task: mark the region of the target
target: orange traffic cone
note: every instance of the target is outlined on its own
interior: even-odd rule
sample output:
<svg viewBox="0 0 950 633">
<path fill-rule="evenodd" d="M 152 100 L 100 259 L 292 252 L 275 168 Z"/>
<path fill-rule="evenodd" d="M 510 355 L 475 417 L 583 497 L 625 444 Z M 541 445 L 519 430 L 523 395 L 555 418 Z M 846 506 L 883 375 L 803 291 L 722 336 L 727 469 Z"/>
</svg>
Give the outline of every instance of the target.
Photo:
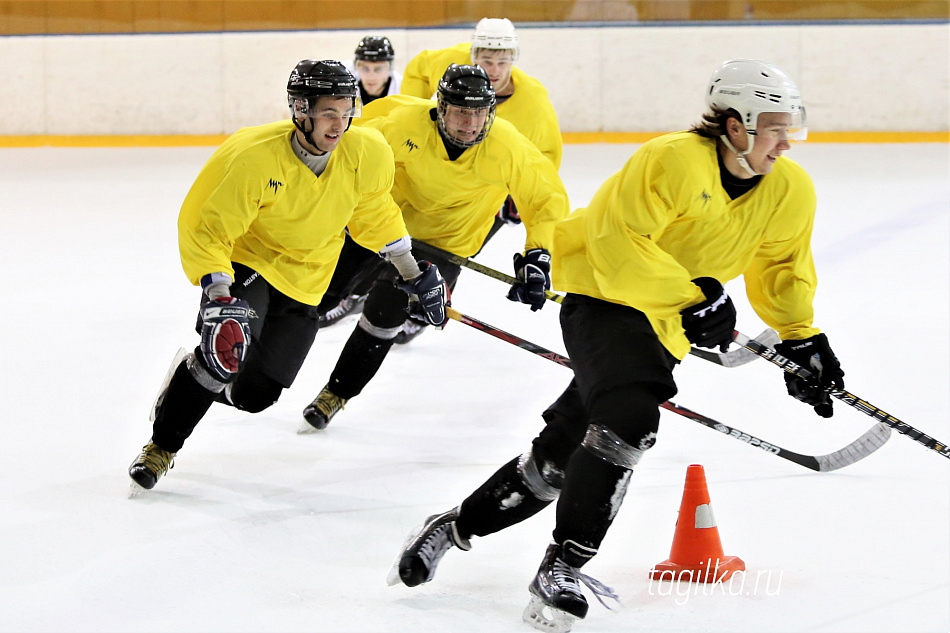
<svg viewBox="0 0 950 633">
<path fill-rule="evenodd" d="M 713 515 L 703 467 L 699 465 L 689 465 L 687 471 L 685 486 L 669 559 L 656 565 L 650 571 L 650 577 L 657 580 L 682 580 L 709 583 L 727 579 L 736 571 L 745 570 L 745 563 L 737 557 L 724 555 L 717 526 Z"/>
</svg>

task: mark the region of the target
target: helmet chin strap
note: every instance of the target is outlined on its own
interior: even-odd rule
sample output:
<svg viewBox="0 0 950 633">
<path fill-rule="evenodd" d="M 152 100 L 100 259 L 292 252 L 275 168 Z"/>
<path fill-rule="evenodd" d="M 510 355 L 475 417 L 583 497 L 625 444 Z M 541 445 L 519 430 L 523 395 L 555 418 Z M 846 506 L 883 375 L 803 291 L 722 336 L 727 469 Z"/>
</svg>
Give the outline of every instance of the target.
<svg viewBox="0 0 950 633">
<path fill-rule="evenodd" d="M 327 154 L 327 151 L 322 150 L 317 144 L 312 137 L 312 133 L 314 128 L 312 120 L 307 116 L 306 120 L 311 122 L 310 131 L 307 132 L 306 125 L 299 123 L 295 117 L 293 122 L 296 128 L 303 134 L 304 138 L 310 146 L 316 149 L 323 154 Z"/>
<path fill-rule="evenodd" d="M 751 177 L 758 176 L 759 174 L 753 170 L 746 159 L 746 158 L 753 148 L 755 137 L 747 132 L 747 137 L 749 142 L 747 150 L 743 152 L 738 151 L 731 143 L 725 134 L 721 135 L 720 138 L 728 149 L 734 153 L 739 164 Z"/>
</svg>

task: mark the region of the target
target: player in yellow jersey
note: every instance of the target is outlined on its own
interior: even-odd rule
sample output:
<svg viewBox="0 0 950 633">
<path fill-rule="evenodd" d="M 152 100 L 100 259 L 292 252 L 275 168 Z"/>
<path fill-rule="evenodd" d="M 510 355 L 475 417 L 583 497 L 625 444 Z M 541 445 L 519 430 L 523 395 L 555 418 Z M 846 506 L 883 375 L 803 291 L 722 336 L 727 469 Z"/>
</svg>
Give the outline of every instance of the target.
<svg viewBox="0 0 950 633">
<path fill-rule="evenodd" d="M 391 262 L 401 287 L 390 300 L 405 309 L 411 295 L 413 310 L 437 327 L 445 322 L 446 287 L 435 265 L 414 260 L 406 227 L 391 192 L 394 175 L 393 152 L 376 129 L 349 127 L 361 109 L 356 79 L 337 61 L 303 60 L 292 71 L 286 91 L 293 119 L 239 130 L 218 148 L 202 169 L 182 205 L 178 223 L 181 261 L 189 281 L 203 289 L 197 329 L 202 338 L 193 353 L 179 352 L 160 391 L 152 413 L 152 438 L 128 470 L 136 485 L 149 490 L 166 473 L 178 451 L 215 400 L 249 412 L 259 412 L 276 402 L 282 390 L 291 386 L 318 332 L 316 309 L 335 268 L 346 229 L 364 247 L 380 253 Z"/>
<path fill-rule="evenodd" d="M 831 416 L 830 388 L 843 388 L 843 371 L 824 334 L 814 327 L 812 303 L 816 282 L 810 244 L 816 201 L 814 187 L 804 169 L 782 155 L 790 148 L 789 139 L 804 138 L 804 111 L 797 86 L 787 74 L 772 65 L 752 60 L 733 60 L 716 69 L 707 87 L 704 121 L 689 131 L 665 135 L 643 144 L 621 170 L 605 181 L 588 205 L 557 225 L 554 239 L 555 287 L 567 291 L 560 314 L 565 345 L 576 375 L 567 390 L 542 415 L 546 424 L 527 452 L 506 464 L 454 509 L 430 517 L 405 546 L 390 577 L 411 587 L 431 580 L 442 555 L 450 548 L 471 549 L 471 537 L 491 534 L 526 519 L 557 499 L 556 527 L 530 591 L 524 619 L 543 631 L 570 631 L 572 621 L 585 616 L 589 608 L 580 586 L 582 582 L 602 597 L 613 591 L 578 571 L 596 553 L 621 504 L 634 467 L 657 439 L 660 404 L 677 393 L 672 371 L 692 345 L 724 348 L 732 341 L 736 312 L 722 285 L 743 274 L 748 297 L 760 317 L 781 334 L 780 352 L 816 374 L 818 380 L 807 382 L 786 374 L 789 393 L 813 406 L 819 415 Z"/>
<path fill-rule="evenodd" d="M 367 106 L 364 125 L 380 131 L 395 153 L 396 172 L 392 196 L 401 209 L 416 251 L 437 264 L 451 288 L 461 270 L 427 245 L 465 258 L 477 253 L 489 237 L 500 205 L 510 193 L 522 206 L 526 238 L 524 252 L 516 254 L 513 261 L 518 281 L 509 291 L 509 299 L 530 304 L 533 311 L 541 309 L 545 301 L 544 291 L 550 287 L 550 248 L 555 224 L 570 212 L 566 191 L 552 163 L 509 122 L 495 118 L 495 96 L 486 72 L 476 65 L 452 65 L 445 71 L 436 102 L 400 95 L 378 100 Z M 372 286 L 357 327 L 347 342 L 326 386 L 304 412 L 302 432 L 324 428 L 346 401 L 358 395 L 378 371 L 407 317 L 385 274 Z"/>
<path fill-rule="evenodd" d="M 401 94 L 428 99 L 435 94 L 442 76 L 450 64 L 473 64 L 481 66 L 490 77 L 497 100 L 497 116 L 510 122 L 540 149 L 545 156 L 559 169 L 562 157 L 562 139 L 556 113 L 543 84 L 515 65 L 520 54 L 519 41 L 514 25 L 507 18 L 484 18 L 476 26 L 470 43 L 461 43 L 448 48 L 423 50 L 409 62 L 403 74 Z"/>
</svg>

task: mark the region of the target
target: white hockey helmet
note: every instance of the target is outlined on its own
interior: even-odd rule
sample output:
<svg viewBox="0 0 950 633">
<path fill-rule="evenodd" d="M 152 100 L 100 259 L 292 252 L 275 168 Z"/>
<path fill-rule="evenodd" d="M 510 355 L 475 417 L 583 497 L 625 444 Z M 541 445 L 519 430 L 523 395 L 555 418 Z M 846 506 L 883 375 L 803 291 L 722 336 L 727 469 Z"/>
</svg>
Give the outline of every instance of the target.
<svg viewBox="0 0 950 633">
<path fill-rule="evenodd" d="M 788 113 L 792 115 L 792 121 L 788 131 L 788 138 L 796 140 L 805 140 L 807 133 L 805 113 L 798 87 L 790 76 L 776 66 L 758 60 L 738 59 L 725 62 L 715 70 L 710 80 L 705 97 L 706 106 L 711 111 L 732 109 L 739 113 L 747 130 L 751 132 L 755 131 L 759 114 L 766 112 Z"/>
<path fill-rule="evenodd" d="M 508 18 L 483 18 L 478 23 L 473 34 L 472 53 L 472 62 L 475 63 L 475 51 L 479 49 L 512 50 L 512 62 L 517 61 L 519 54 L 519 41 L 513 24 Z"/>
</svg>

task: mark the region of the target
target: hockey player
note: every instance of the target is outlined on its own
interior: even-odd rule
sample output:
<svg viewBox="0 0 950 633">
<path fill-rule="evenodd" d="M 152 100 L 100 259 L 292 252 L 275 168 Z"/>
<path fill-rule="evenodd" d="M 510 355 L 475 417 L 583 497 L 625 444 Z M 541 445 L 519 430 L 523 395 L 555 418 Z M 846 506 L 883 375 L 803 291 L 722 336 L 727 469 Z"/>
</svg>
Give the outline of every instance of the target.
<svg viewBox="0 0 950 633">
<path fill-rule="evenodd" d="M 536 79 L 515 66 L 520 54 L 519 40 L 514 26 L 508 18 L 482 18 L 475 27 L 471 43 L 463 43 L 443 49 L 423 50 L 407 64 L 401 93 L 428 99 L 435 93 L 444 70 L 452 63 L 463 64 L 471 63 L 481 66 L 489 76 L 496 94 L 497 116 L 510 122 L 540 149 L 558 170 L 562 157 L 562 138 L 555 110 L 543 85 Z M 495 232 L 505 225 L 518 225 L 521 221 L 515 198 L 508 196 L 498 211 Z M 414 320 L 407 320 L 401 333 L 396 338 L 397 343 L 407 342 L 423 330 L 424 326 Z"/>
<path fill-rule="evenodd" d="M 520 51 L 518 38 L 513 24 L 506 18 L 482 18 L 475 27 L 471 43 L 461 43 L 448 48 L 423 50 L 407 64 L 400 93 L 427 99 L 431 98 L 436 91 L 445 69 L 452 64 L 473 64 L 481 66 L 490 77 L 497 101 L 497 116 L 510 122 L 525 136 L 534 143 L 558 170 L 562 157 L 562 139 L 556 113 L 543 84 L 516 66 Z"/>
<path fill-rule="evenodd" d="M 320 327 L 330 327 L 347 315 L 360 312 L 367 296 L 370 284 L 385 262 L 372 251 L 362 248 L 347 234 L 341 253 L 340 261 L 350 270 L 339 271 L 334 277 L 318 308 Z M 394 67 L 395 52 L 389 38 L 384 36 L 364 36 L 355 50 L 353 64 L 347 68 L 357 77 L 361 100 L 364 106 L 379 98 L 400 93 L 401 75 Z"/>
<path fill-rule="evenodd" d="M 393 149 L 397 166 L 393 195 L 402 212 L 417 252 L 437 263 L 451 289 L 461 269 L 425 247 L 430 245 L 465 258 L 478 252 L 491 232 L 498 207 L 509 193 L 524 204 L 525 250 L 513 257 L 517 283 L 509 289 L 509 299 L 530 304 L 532 310 L 539 310 L 545 303 L 545 290 L 550 288 L 550 246 L 554 225 L 570 212 L 565 188 L 551 162 L 507 121 L 495 118 L 495 97 L 488 75 L 478 66 L 453 64 L 446 70 L 439 87 L 437 102 L 400 95 L 379 100 L 367 107 L 365 125 L 380 130 Z M 386 274 L 373 285 L 358 323 L 343 350 L 326 386 L 304 411 L 306 422 L 300 432 L 324 428 L 348 400 L 358 395 L 380 368 L 407 316 Z"/>
<path fill-rule="evenodd" d="M 292 120 L 242 129 L 226 140 L 205 165 L 183 203 L 178 224 L 181 261 L 188 279 L 203 289 L 197 329 L 202 337 L 193 353 L 180 353 L 169 372 L 152 412 L 152 436 L 128 471 L 136 485 L 150 490 L 172 465 L 173 458 L 215 400 L 252 413 L 262 411 L 275 402 L 283 389 L 290 387 L 311 346 L 317 330 L 316 308 L 335 268 L 346 228 L 362 246 L 382 253 L 398 272 L 400 287 L 390 301 L 404 310 L 411 295 L 414 308 L 430 323 L 439 327 L 445 322 L 445 285 L 435 265 L 414 260 L 402 214 L 390 194 L 394 175 L 393 153 L 377 130 L 350 127 L 351 120 L 361 114 L 356 79 L 337 61 L 304 60 L 297 64 L 288 80 L 287 93 Z"/>
<path fill-rule="evenodd" d="M 363 105 L 367 105 L 377 98 L 400 93 L 401 81 L 401 75 L 394 67 L 395 52 L 389 38 L 384 36 L 366 36 L 361 39 L 356 49 L 353 64 L 353 73 L 359 83 L 360 94 Z"/>
<path fill-rule="evenodd" d="M 718 67 L 707 86 L 704 120 L 690 131 L 665 135 L 642 145 L 624 167 L 601 186 L 587 208 L 578 210 L 555 228 L 555 287 L 567 291 L 560 314 L 563 336 L 576 375 L 565 392 L 542 415 L 546 424 L 527 452 L 505 464 L 456 508 L 430 517 L 407 541 L 389 578 L 412 587 L 432 580 L 443 554 L 453 547 L 469 551 L 472 537 L 489 535 L 528 518 L 557 498 L 556 527 L 532 584 L 524 619 L 543 631 L 566 631 L 589 611 L 580 583 L 602 596 L 613 593 L 578 570 L 595 555 L 620 506 L 633 469 L 656 440 L 660 404 L 677 393 L 672 371 L 692 345 L 726 348 L 732 339 L 737 313 L 722 284 L 744 274 L 747 296 L 759 316 L 781 334 L 780 352 L 818 376 L 810 383 L 786 373 L 789 394 L 813 406 L 820 416 L 832 416 L 830 388 L 843 389 L 843 371 L 824 334 L 814 327 L 812 303 L 816 282 L 810 243 L 816 200 L 812 181 L 800 166 L 783 156 L 793 138 L 805 138 L 804 115 L 798 88 L 784 71 L 761 61 L 735 60 Z"/>
</svg>

